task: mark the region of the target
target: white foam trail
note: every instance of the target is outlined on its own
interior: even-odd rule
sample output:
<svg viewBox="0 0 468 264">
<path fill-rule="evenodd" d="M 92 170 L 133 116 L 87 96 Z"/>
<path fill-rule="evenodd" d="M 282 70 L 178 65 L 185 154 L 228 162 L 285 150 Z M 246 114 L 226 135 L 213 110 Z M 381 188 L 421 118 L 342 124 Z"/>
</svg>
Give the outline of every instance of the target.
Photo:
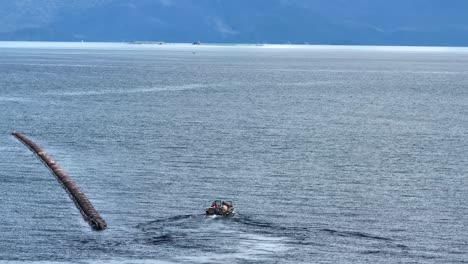
<svg viewBox="0 0 468 264">
<path fill-rule="evenodd" d="M 88 96 L 103 95 L 122 94 L 145 93 L 157 92 L 168 91 L 175 91 L 192 90 L 207 87 L 207 85 L 201 84 L 189 84 L 185 85 L 171 86 L 166 86 L 146 88 L 139 88 L 128 90 L 112 90 L 104 89 L 106 90 L 88 91 L 71 92 L 55 93 L 48 93 L 48 95 L 71 96 Z"/>
<path fill-rule="evenodd" d="M 289 247 L 285 244 L 286 238 L 278 237 L 269 237 L 256 234 L 241 234 L 240 251 L 246 254 L 251 255 L 263 255 L 274 254 L 288 250 Z"/>
<path fill-rule="evenodd" d="M 0 63 L 0 65 L 11 65 L 26 66 L 30 66 L 49 67 L 79 67 L 98 68 L 114 68 L 121 67 L 123 66 L 109 65 L 102 65 L 82 64 L 76 64 L 56 63 Z"/>
<path fill-rule="evenodd" d="M 211 253 L 199 254 L 193 256 L 187 255 L 177 258 L 177 260 L 192 263 L 217 263 L 224 262 L 235 263 L 241 260 L 246 260 L 255 261 L 266 260 L 272 258 L 279 253 L 284 252 L 291 248 L 287 244 L 287 238 L 281 237 L 272 237 L 256 234 L 240 233 L 238 238 L 233 238 L 232 244 L 232 249 L 236 249 L 236 251 L 231 253 L 223 253 L 215 252 Z M 237 231 L 232 233 L 238 233 Z"/>
<path fill-rule="evenodd" d="M 30 102 L 31 100 L 25 98 L 17 97 L 10 97 L 0 96 L 0 102 Z"/>
</svg>

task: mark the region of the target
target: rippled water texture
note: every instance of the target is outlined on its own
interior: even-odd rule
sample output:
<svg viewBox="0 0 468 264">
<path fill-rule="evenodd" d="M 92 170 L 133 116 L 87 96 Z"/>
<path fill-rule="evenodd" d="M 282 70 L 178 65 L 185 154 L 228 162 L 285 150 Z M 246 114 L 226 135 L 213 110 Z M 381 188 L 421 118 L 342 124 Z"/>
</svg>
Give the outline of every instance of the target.
<svg viewBox="0 0 468 264">
<path fill-rule="evenodd" d="M 155 46 L 109 45 L 76 45 L 51 48 L 27 46 L 23 43 L 21 48 L 0 47 L 0 210 L 2 214 L 0 233 L 0 258 L 1 262 L 130 263 L 460 263 L 468 260 L 468 159 L 468 51 L 462 49 L 444 50 L 310 47 L 226 47 L 177 45 Z M 109 224 L 105 232 L 92 231 L 57 181 L 29 150 L 9 134 L 15 130 L 23 132 L 50 153 L 74 179 Z M 233 218 L 205 217 L 202 210 L 216 198 L 233 200 L 237 213 Z"/>
</svg>

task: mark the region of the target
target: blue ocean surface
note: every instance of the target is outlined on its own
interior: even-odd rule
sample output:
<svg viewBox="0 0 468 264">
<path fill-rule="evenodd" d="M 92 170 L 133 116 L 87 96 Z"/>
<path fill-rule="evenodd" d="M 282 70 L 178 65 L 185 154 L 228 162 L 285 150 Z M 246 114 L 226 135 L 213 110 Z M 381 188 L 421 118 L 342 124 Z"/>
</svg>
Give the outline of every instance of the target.
<svg viewBox="0 0 468 264">
<path fill-rule="evenodd" d="M 266 46 L 142 45 L 98 43 L 11 43 L 0 43 L 0 213 L 0 263 L 396 263 L 467 263 L 468 255 L 468 49 L 458 48 Z M 9 134 L 20 130 L 51 154 L 72 177 L 107 222 L 108 230 L 96 232 L 89 227 L 65 191 L 45 166 L 23 145 Z M 237 214 L 230 218 L 204 217 L 204 208 L 217 198 L 233 201 Z"/>
</svg>

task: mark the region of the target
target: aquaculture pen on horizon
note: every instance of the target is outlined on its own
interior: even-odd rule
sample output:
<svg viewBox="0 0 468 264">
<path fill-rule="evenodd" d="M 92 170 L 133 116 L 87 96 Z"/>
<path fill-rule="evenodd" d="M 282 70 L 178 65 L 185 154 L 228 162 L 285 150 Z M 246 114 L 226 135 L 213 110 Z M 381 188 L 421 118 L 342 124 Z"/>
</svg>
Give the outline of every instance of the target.
<svg viewBox="0 0 468 264">
<path fill-rule="evenodd" d="M 77 207 L 80 211 L 86 221 L 96 230 L 103 230 L 107 228 L 107 225 L 103 218 L 102 218 L 85 195 L 79 188 L 78 186 L 70 177 L 51 156 L 47 154 L 44 150 L 23 134 L 19 132 L 12 132 L 12 135 L 29 148 L 32 152 L 36 154 L 39 159 L 49 168 L 52 173 L 62 185 L 68 193 L 71 198 L 74 202 Z"/>
</svg>

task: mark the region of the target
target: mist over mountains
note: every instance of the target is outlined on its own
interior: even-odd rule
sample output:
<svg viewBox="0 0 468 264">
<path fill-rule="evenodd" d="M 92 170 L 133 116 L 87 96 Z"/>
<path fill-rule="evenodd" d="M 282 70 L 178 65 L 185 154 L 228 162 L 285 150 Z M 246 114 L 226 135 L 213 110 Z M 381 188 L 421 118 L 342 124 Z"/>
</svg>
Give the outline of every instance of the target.
<svg viewBox="0 0 468 264">
<path fill-rule="evenodd" d="M 421 45 L 468 46 L 468 1 L 459 0 L 284 0 L 91 0 L 0 0 L 0 40 L 69 41 L 145 41 L 190 42 L 196 41 L 226 43 L 289 43 L 383 45 Z"/>
</svg>

